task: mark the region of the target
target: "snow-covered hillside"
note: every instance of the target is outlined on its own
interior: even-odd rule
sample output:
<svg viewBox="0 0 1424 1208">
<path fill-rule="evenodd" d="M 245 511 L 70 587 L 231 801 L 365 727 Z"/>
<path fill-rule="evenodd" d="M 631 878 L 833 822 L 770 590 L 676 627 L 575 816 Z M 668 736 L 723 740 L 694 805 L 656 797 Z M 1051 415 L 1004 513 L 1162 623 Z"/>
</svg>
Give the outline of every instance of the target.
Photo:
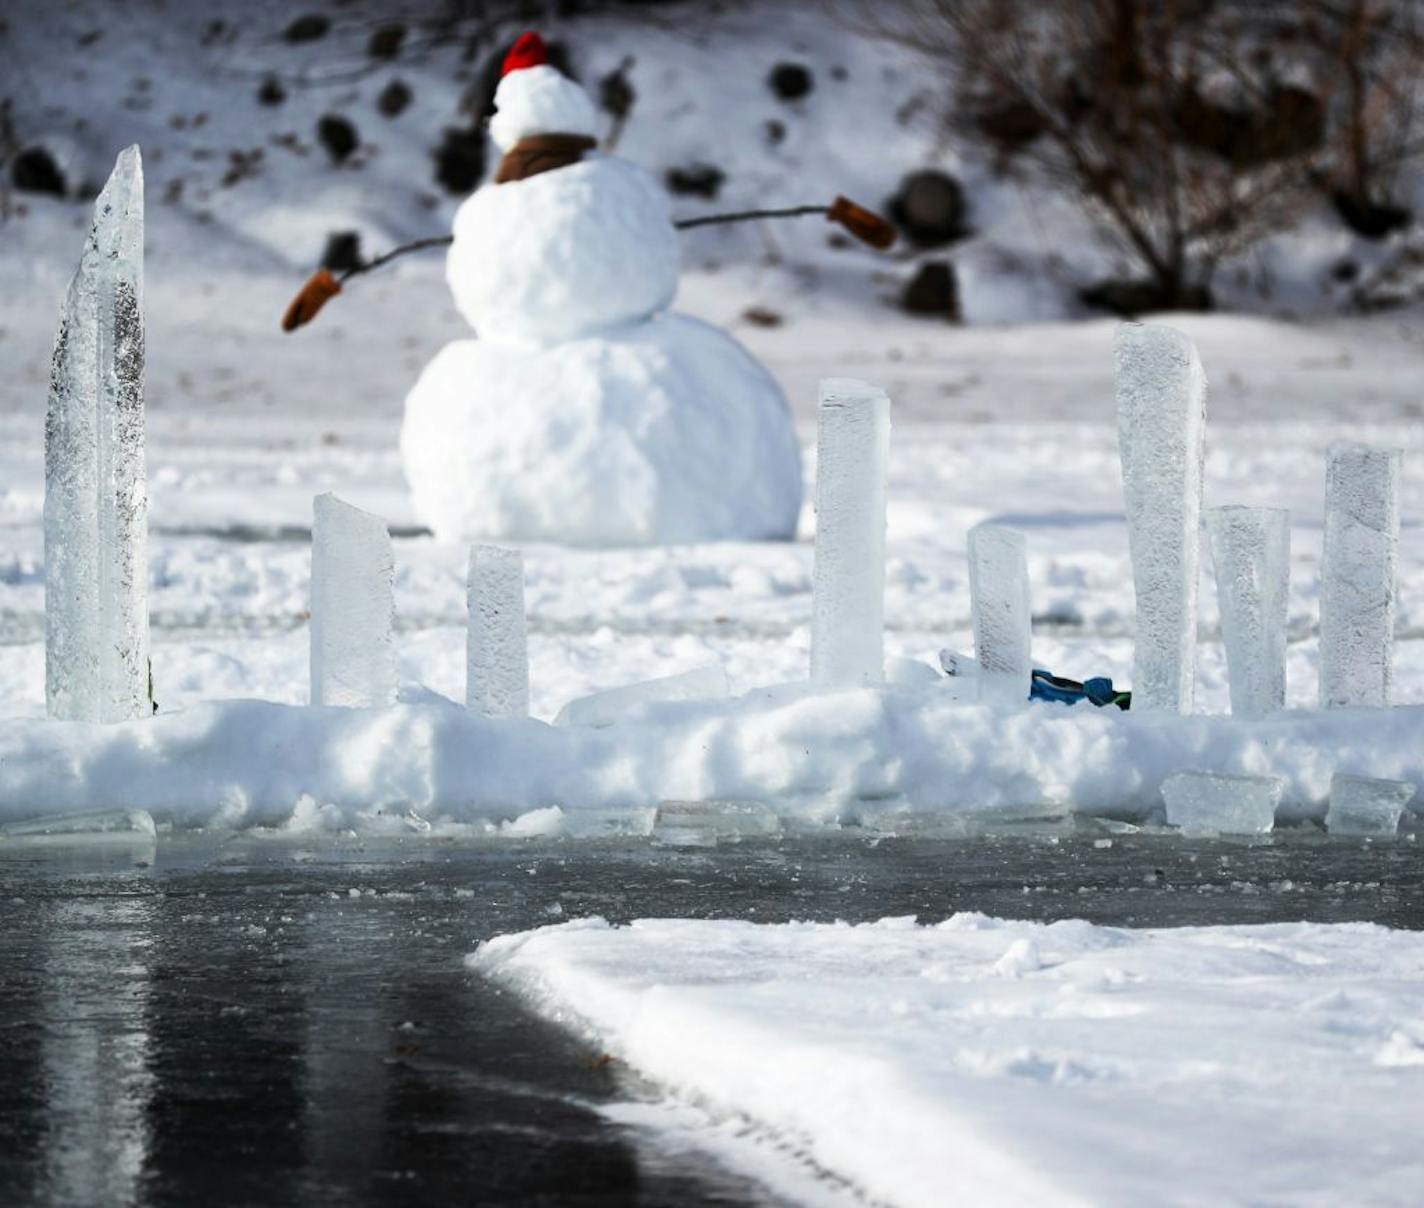
<svg viewBox="0 0 1424 1208">
<path fill-rule="evenodd" d="M 150 180 L 149 251 L 154 302 L 151 404 L 160 407 L 243 398 L 288 412 L 350 403 L 354 391 L 392 407 L 415 369 L 462 326 L 439 281 L 439 253 L 401 264 L 354 289 L 311 331 L 289 342 L 267 339 L 284 302 L 336 233 L 354 231 L 366 256 L 404 240 L 446 233 L 462 192 L 438 180 L 452 130 L 470 168 L 494 158 L 477 125 L 488 72 L 519 25 L 421 21 L 439 5 L 354 3 L 310 10 L 329 26 L 318 38 L 287 40 L 302 11 L 287 4 L 124 6 L 81 0 L 71 5 L 18 4 L 0 35 L 16 147 L 51 150 L 71 189 L 92 197 L 120 146 L 141 143 Z M 939 319 L 904 320 L 892 307 L 923 260 L 952 259 L 966 322 L 980 324 L 1081 317 L 1076 288 L 1124 266 L 1067 197 L 1003 177 L 947 136 L 941 119 L 949 86 L 941 68 L 860 33 L 842 5 L 746 2 L 715 6 L 692 3 L 610 6 L 603 14 L 544 23 L 591 92 L 620 71 L 634 98 L 625 122 L 601 113 L 604 139 L 616 135 L 617 152 L 688 189 L 674 198 L 678 214 L 828 200 L 838 192 L 882 208 L 910 171 L 947 170 L 963 185 L 969 237 L 949 248 L 879 255 L 837 238 L 817 219 L 687 232 L 684 307 L 741 328 L 759 349 L 784 350 L 809 338 L 843 350 L 851 332 L 914 363 L 917 346 L 949 339 Z M 1345 255 L 1365 265 L 1383 255 L 1322 212 L 1220 270 L 1217 287 L 1225 306 L 1264 313 L 1313 314 L 1337 307 L 1329 269 Z M 19 298 L 64 278 L 64 232 L 83 228 L 83 205 L 16 191 L 3 233 L 4 352 L 32 371 L 50 316 Z M 808 72 L 809 92 L 784 100 L 770 86 L 774 69 L 788 64 Z M 219 362 L 205 374 L 182 343 L 198 331 L 218 335 Z M 405 36 L 393 59 L 370 55 L 372 33 L 399 26 Z M 347 124 L 356 144 L 338 159 L 347 144 L 320 129 L 329 117 Z M 322 343 L 339 347 L 343 367 L 314 369 Z M 408 90 L 408 105 L 389 117 L 392 84 Z"/>
</svg>

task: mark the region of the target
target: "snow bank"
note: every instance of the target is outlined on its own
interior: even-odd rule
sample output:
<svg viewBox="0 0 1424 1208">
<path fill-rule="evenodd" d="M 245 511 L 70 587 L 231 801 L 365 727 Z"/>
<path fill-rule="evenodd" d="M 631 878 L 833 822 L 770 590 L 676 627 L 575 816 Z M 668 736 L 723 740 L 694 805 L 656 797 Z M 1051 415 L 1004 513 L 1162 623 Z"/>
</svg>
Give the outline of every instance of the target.
<svg viewBox="0 0 1424 1208">
<path fill-rule="evenodd" d="M 667 1087 L 775 1130 L 874 1201 L 897 1205 L 996 1204 L 1412 1203 L 1424 1171 L 1415 1124 L 1424 1112 L 1424 936 L 1363 924 L 1118 930 L 1072 920 L 1047 925 L 960 914 L 933 928 L 903 918 L 863 926 L 650 920 L 617 930 L 591 919 L 492 940 L 467 959 L 469 966 L 518 986 L 550 1017 L 584 1024 L 600 1046 Z"/>
<path fill-rule="evenodd" d="M 290 819 L 300 799 L 312 798 L 342 825 L 359 825 L 372 810 L 392 809 L 456 821 L 514 817 L 533 808 L 644 810 L 662 800 L 738 799 L 767 802 L 788 820 L 831 822 L 1041 805 L 1140 819 L 1160 811 L 1159 786 L 1168 775 L 1184 768 L 1284 777 L 1283 817 L 1323 817 L 1332 774 L 1344 771 L 1424 784 L 1424 706 L 1378 711 L 1291 712 L 1249 724 L 1223 717 L 1162 718 L 1037 704 L 1012 711 L 957 703 L 947 681 L 920 686 L 818 691 L 794 685 L 728 700 L 646 703 L 606 727 L 552 727 L 536 720 L 483 720 L 427 692 L 423 702 L 367 711 L 230 700 L 112 727 L 33 720 L 11 720 L 0 731 L 0 821 L 50 811 L 108 807 L 149 808 L 185 823 L 278 824 Z"/>
</svg>

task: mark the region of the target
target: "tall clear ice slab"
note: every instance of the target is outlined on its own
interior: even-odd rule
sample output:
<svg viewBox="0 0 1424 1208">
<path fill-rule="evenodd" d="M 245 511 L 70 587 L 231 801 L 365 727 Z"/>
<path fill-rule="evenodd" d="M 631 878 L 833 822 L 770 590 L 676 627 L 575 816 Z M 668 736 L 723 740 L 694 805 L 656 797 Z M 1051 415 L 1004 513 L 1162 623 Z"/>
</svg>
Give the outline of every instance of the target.
<svg viewBox="0 0 1424 1208">
<path fill-rule="evenodd" d="M 384 521 L 327 493 L 315 498 L 312 545 L 310 651 L 311 704 L 350 707 L 378 707 L 396 703 L 398 678 L 393 632 L 394 608 L 394 557 L 388 529 Z"/>
<path fill-rule="evenodd" d="M 860 684 L 880 682 L 884 677 L 883 632 L 886 483 L 890 426 L 890 399 L 880 388 L 854 379 L 826 379 L 820 383 L 815 504 L 817 523 L 813 580 L 813 612 L 811 650 L 811 679 L 826 684 Z"/>
<path fill-rule="evenodd" d="M 978 668 L 979 698 L 983 701 L 1010 705 L 1023 703 L 1029 697 L 1031 682 L 1031 606 L 1026 537 L 1016 529 L 982 522 L 968 533 L 968 555 L 972 621 Z"/>
<path fill-rule="evenodd" d="M 97 201 L 82 259 L 68 289 L 54 348 L 45 432 L 45 505 L 46 702 L 49 716 L 64 720 L 117 722 L 152 714 L 147 591 L 147 495 L 144 440 L 143 171 L 138 146 L 124 150 Z"/>
<path fill-rule="evenodd" d="M 486 718 L 527 717 L 529 709 L 529 675 L 525 605 L 523 556 L 520 551 L 475 544 L 470 551 L 467 586 L 467 708 Z"/>
<path fill-rule="evenodd" d="M 1288 511 L 1273 508 L 1231 506 L 1206 509 L 1205 517 L 1215 569 L 1222 636 L 1226 654 L 1232 715 L 1250 718 L 1261 717 L 1284 708 L 1290 536 Z"/>
<path fill-rule="evenodd" d="M 1338 441 L 1327 452 L 1325 523 L 1321 573 L 1320 656 L 1320 702 L 1322 707 L 1368 706 L 1383 707 L 1390 705 L 1396 599 L 1396 570 L 1400 517 L 1399 505 L 1400 451 Z"/>
<path fill-rule="evenodd" d="M 1132 689 L 1134 711 L 1191 712 L 1194 702 L 1199 540 L 1207 381 L 1194 344 L 1181 332 L 1162 325 L 1124 324 L 1116 334 L 1114 348 L 1120 449 L 1127 523 L 1136 597 L 1136 632 Z"/>
</svg>

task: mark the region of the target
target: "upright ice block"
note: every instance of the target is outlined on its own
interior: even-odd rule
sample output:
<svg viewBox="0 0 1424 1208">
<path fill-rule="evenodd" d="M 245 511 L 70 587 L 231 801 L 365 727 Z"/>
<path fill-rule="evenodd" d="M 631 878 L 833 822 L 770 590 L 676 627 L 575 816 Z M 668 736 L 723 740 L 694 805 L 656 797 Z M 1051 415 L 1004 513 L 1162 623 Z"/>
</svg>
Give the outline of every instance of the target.
<svg viewBox="0 0 1424 1208">
<path fill-rule="evenodd" d="M 45 432 L 45 506 L 46 699 L 49 716 L 66 720 L 116 722 L 151 715 L 147 586 L 147 499 L 144 438 L 143 175 L 139 148 L 133 145 L 121 153 L 96 205 L 84 252 L 68 290 L 54 348 Z"/>
<path fill-rule="evenodd" d="M 1260 717 L 1285 707 L 1285 666 L 1290 540 L 1288 511 L 1271 508 L 1230 506 L 1207 509 L 1205 515 L 1215 568 L 1222 635 L 1226 653 L 1232 714 L 1249 718 Z"/>
<path fill-rule="evenodd" d="M 883 637 L 884 555 L 886 515 L 886 478 L 890 425 L 890 400 L 880 388 L 852 379 L 826 379 L 820 385 L 815 506 L 817 521 L 813 590 L 811 679 L 826 684 L 861 684 L 879 682 L 884 678 Z"/>
<path fill-rule="evenodd" d="M 1320 702 L 1323 707 L 1364 706 L 1384 707 L 1390 704 L 1395 613 L 1396 565 L 1399 528 L 1399 480 L 1401 456 L 1398 451 L 1339 441 L 1327 453 L 1325 523 L 1321 575 L 1320 653 Z"/>
<path fill-rule="evenodd" d="M 1206 381 L 1195 347 L 1183 333 L 1164 325 L 1124 324 L 1118 331 L 1114 344 L 1120 448 L 1128 532 L 1136 595 L 1136 633 L 1132 690 L 1134 711 L 1191 712 L 1194 696 L 1197 589 Z"/>
<path fill-rule="evenodd" d="M 979 699 L 1004 704 L 1022 704 L 1029 697 L 1031 676 L 1031 607 L 1025 535 L 1015 529 L 983 522 L 968 533 L 968 553 L 972 622 L 979 673 Z"/>
<path fill-rule="evenodd" d="M 384 520 L 354 507 L 328 493 L 315 497 L 312 547 L 310 649 L 311 704 L 352 707 L 377 707 L 396 703 L 398 681 L 393 632 L 394 606 L 394 562 L 391 540 Z"/>
<path fill-rule="evenodd" d="M 529 709 L 529 678 L 524 590 L 523 556 L 519 551 L 481 545 L 471 547 L 468 572 L 467 673 L 467 707 L 473 712 L 488 718 L 526 717 Z"/>
<path fill-rule="evenodd" d="M 1245 835 L 1271 832 L 1285 785 L 1284 780 L 1276 777 L 1229 775 L 1197 771 L 1182 771 L 1169 776 L 1160 787 L 1168 823 L 1188 833 Z"/>
<path fill-rule="evenodd" d="M 1403 811 L 1416 796 L 1416 787 L 1413 783 L 1338 773 L 1332 776 L 1326 823 L 1328 831 L 1333 835 L 1388 837 L 1396 835 Z"/>
</svg>

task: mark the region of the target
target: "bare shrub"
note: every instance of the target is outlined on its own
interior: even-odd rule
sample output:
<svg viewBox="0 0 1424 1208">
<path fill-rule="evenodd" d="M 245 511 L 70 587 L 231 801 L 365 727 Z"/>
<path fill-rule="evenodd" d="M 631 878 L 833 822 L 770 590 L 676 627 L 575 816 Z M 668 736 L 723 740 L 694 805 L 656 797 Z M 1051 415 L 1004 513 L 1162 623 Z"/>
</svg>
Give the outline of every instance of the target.
<svg viewBox="0 0 1424 1208">
<path fill-rule="evenodd" d="M 1401 164 L 1413 153 L 1414 90 L 1421 63 L 1413 0 L 1066 0 L 1046 6 L 1033 0 L 907 0 L 889 7 L 864 0 L 853 19 L 861 28 L 920 52 L 949 76 L 945 117 L 952 129 L 1008 170 L 1035 172 L 1078 200 L 1129 259 L 1138 278 L 1086 291 L 1091 300 L 1121 311 L 1209 305 L 1211 277 L 1220 262 L 1296 221 L 1324 187 L 1342 213 L 1378 222 Z"/>
</svg>

